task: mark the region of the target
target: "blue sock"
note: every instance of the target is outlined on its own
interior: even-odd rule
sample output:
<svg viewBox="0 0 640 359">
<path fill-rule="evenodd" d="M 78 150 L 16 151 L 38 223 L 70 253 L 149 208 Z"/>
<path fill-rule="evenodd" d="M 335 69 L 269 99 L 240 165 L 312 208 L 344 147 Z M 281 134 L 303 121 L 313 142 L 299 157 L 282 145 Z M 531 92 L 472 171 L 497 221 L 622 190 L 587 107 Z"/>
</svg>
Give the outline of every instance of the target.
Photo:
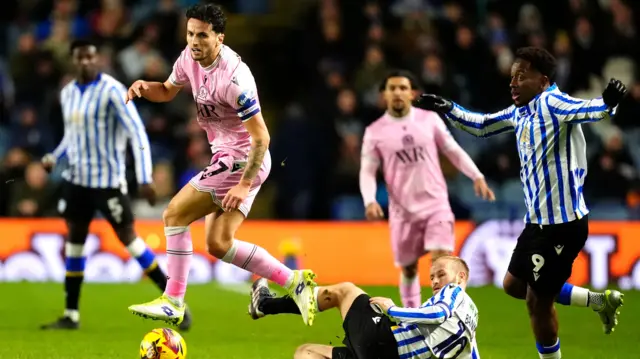
<svg viewBox="0 0 640 359">
<path fill-rule="evenodd" d="M 157 266 L 155 255 L 147 246 L 145 242 L 140 238 L 135 238 L 127 247 L 127 249 L 131 255 L 133 257 L 137 260 L 140 265 L 145 272 L 152 270 L 154 266 Z"/>
<path fill-rule="evenodd" d="M 64 315 L 72 320 L 76 322 L 79 321 L 79 303 L 80 291 L 83 281 L 86 262 L 86 258 L 84 255 L 84 244 L 77 244 L 67 243 L 65 247 L 65 263 L 66 273 L 64 286 L 65 292 L 65 310 Z"/>
<path fill-rule="evenodd" d="M 567 283 L 565 283 L 562 288 L 560 292 L 556 298 L 556 302 L 562 305 L 571 306 L 586 307 L 600 303 L 602 300 L 597 299 L 603 296 L 599 293 L 590 292 L 588 289 L 580 287 Z"/>
<path fill-rule="evenodd" d="M 567 305 L 567 306 L 571 305 L 571 297 L 572 291 L 574 287 L 572 284 L 566 283 L 565 283 L 562 288 L 560 292 L 556 298 L 556 302 L 563 305 Z"/>
<path fill-rule="evenodd" d="M 137 238 L 127 246 L 127 248 L 132 257 L 136 258 L 145 273 L 158 287 L 161 291 L 165 290 L 167 280 L 165 275 L 159 267 L 154 253 L 141 238 Z"/>
<path fill-rule="evenodd" d="M 537 351 L 538 349 L 539 357 L 542 359 L 561 359 L 561 355 L 560 344 L 559 338 L 558 338 L 555 345 L 549 346 L 544 346 L 540 343 L 536 343 Z"/>
</svg>

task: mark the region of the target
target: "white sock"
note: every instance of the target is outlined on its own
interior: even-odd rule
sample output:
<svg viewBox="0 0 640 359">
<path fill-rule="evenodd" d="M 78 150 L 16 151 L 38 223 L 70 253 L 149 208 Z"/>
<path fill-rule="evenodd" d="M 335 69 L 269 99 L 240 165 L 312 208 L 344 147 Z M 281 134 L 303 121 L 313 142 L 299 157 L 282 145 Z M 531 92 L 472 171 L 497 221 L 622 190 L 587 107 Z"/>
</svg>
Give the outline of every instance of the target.
<svg viewBox="0 0 640 359">
<path fill-rule="evenodd" d="M 571 294 L 571 306 L 587 307 L 589 304 L 589 295 L 590 291 L 588 289 L 576 286 L 575 285 L 572 289 Z"/>
<path fill-rule="evenodd" d="M 79 310 L 65 309 L 63 316 L 70 318 L 73 322 L 79 322 Z"/>
</svg>

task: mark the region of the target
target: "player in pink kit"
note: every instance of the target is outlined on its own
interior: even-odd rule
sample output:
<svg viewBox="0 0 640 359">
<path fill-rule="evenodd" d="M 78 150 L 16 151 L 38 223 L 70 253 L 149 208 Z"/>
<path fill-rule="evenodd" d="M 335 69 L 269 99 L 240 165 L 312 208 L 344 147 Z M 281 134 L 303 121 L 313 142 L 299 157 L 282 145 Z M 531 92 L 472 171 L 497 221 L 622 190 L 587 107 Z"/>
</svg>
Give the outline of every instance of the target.
<svg viewBox="0 0 640 359">
<path fill-rule="evenodd" d="M 182 321 L 185 309 L 184 300 L 193 248 L 188 226 L 193 222 L 206 216 L 206 240 L 209 253 L 219 259 L 270 279 L 286 289 L 299 306 L 306 324 L 312 325 L 316 308 L 314 291 L 315 285 L 313 272 L 306 270 L 293 271 L 277 260 L 261 247 L 234 238 L 236 231 L 249 213 L 253 200 L 270 172 L 271 161 L 268 149 L 270 137 L 262 116 L 255 81 L 248 67 L 235 52 L 223 44 L 226 19 L 218 5 L 200 4 L 187 9 L 187 46 L 176 61 L 170 78 L 163 83 L 138 80 L 129 88 L 128 101 L 141 96 L 153 102 L 171 101 L 184 85 L 190 84 L 198 112 L 198 123 L 207 133 L 213 155 L 210 165 L 192 179 L 171 201 L 163 214 L 167 244 L 167 262 L 168 281 L 164 295 L 149 303 L 130 306 L 129 310 L 136 315 L 177 324 Z"/>
<path fill-rule="evenodd" d="M 433 259 L 453 252 L 455 243 L 454 232 L 454 216 L 449 204 L 447 186 L 439 163 L 439 153 L 444 153 L 457 168 L 473 181 L 476 194 L 491 201 L 495 199 L 482 174 L 471 159 L 455 141 L 440 118 L 436 113 L 412 107 L 416 88 L 413 75 L 404 71 L 394 71 L 387 76 L 380 89 L 387 103 L 387 111 L 383 116 L 366 128 L 363 140 L 360 176 L 360 187 L 366 210 L 366 217 L 370 220 L 383 219 L 384 212 L 376 200 L 376 173 L 381 164 L 389 195 L 389 218 L 392 248 L 396 265 L 402 268 L 400 284 L 400 292 L 404 307 L 419 307 L 421 303 L 421 288 L 418 274 L 418 259 L 429 251 Z"/>
</svg>

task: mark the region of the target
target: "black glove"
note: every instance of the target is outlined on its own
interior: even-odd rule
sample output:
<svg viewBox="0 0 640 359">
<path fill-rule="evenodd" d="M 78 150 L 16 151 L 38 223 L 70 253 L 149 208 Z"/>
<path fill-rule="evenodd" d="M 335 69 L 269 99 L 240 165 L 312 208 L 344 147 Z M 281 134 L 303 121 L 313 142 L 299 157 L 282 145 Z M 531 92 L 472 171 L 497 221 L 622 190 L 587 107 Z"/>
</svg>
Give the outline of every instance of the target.
<svg viewBox="0 0 640 359">
<path fill-rule="evenodd" d="M 432 111 L 440 113 L 447 113 L 451 111 L 453 107 L 453 102 L 442 97 L 432 94 L 422 94 L 417 101 L 416 106 L 423 109 Z"/>
<path fill-rule="evenodd" d="M 620 81 L 612 78 L 603 92 L 602 95 L 603 102 L 610 108 L 617 106 L 627 93 L 627 90 L 624 84 Z"/>
</svg>

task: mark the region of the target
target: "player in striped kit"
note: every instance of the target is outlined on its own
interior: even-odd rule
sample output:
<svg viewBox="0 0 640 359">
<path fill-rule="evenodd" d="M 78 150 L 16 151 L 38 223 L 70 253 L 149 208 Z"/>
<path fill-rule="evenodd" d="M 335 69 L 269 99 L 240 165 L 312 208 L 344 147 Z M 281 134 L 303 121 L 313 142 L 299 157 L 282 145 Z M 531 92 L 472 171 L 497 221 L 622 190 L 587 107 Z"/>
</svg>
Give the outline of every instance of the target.
<svg viewBox="0 0 640 359">
<path fill-rule="evenodd" d="M 462 258 L 451 256 L 441 256 L 434 260 L 431 270 L 433 296 L 417 308 L 404 308 L 395 306 L 391 299 L 379 297 L 370 298 L 365 292 L 351 283 L 317 287 L 315 291 L 319 311 L 325 311 L 331 308 L 337 308 L 341 313 L 345 334 L 344 347 L 336 347 L 319 344 L 305 344 L 299 347 L 294 355 L 294 359 L 354 359 L 358 358 L 377 359 L 425 359 L 429 358 L 452 359 L 480 359 L 476 341 L 476 329 L 478 325 L 478 310 L 472 299 L 465 291 L 469 275 L 469 268 Z M 269 315 L 289 313 L 296 314 L 300 313 L 294 302 L 287 296 L 276 298 L 271 294 L 266 281 L 262 278 L 254 282 L 249 312 L 254 320 Z"/>
<path fill-rule="evenodd" d="M 97 47 L 89 41 L 79 40 L 73 42 L 70 50 L 73 63 L 76 69 L 76 78 L 63 88 L 60 95 L 65 128 L 63 139 L 53 153 L 45 156 L 41 162 L 49 172 L 65 154 L 69 161 L 69 168 L 63 172 L 63 195 L 58 207 L 66 222 L 69 232 L 65 248 L 66 265 L 65 290 L 66 306 L 63 316 L 55 322 L 42 326 L 43 329 L 77 329 L 79 325 L 79 300 L 86 262 L 84 247 L 90 224 L 96 211 L 103 214 L 131 255 L 136 258 L 146 274 L 161 290 L 165 289 L 167 282 L 166 276 L 159 267 L 154 254 L 134 231 L 134 218 L 127 192 L 125 173 L 126 144 L 130 139 L 135 160 L 135 169 L 141 193 L 152 205 L 155 201 L 155 192 L 152 186 L 152 164 L 149 142 L 142 122 L 134 105 L 125 103 L 127 90 L 121 83 L 107 74 L 99 72 L 97 65 L 98 58 Z M 180 328 L 184 330 L 190 328 L 191 318 L 190 313 Z"/>
<path fill-rule="evenodd" d="M 553 301 L 565 305 L 589 307 L 599 313 L 606 335 L 613 331 L 618 321 L 619 308 L 623 303 L 623 294 L 614 290 L 597 293 L 565 283 L 571 276 L 573 262 L 585 244 L 588 236 L 588 209 L 583 198 L 583 184 L 587 172 L 586 143 L 580 124 L 610 119 L 627 90 L 619 80 L 611 79 L 600 98 L 584 100 L 571 97 L 560 91 L 552 81 L 555 70 L 555 58 L 544 49 L 528 47 L 518 49 L 511 73 L 511 93 L 514 104 L 505 110 L 491 114 L 474 113 L 450 101 L 431 94 L 421 96 L 418 106 L 442 113 L 453 125 L 479 137 L 488 137 L 502 132 L 515 131 L 521 163 L 520 175 L 527 209 L 525 228 L 519 238 L 504 280 L 504 291 L 513 297 L 526 300 L 540 358 L 561 358 L 557 316 Z"/>
</svg>

